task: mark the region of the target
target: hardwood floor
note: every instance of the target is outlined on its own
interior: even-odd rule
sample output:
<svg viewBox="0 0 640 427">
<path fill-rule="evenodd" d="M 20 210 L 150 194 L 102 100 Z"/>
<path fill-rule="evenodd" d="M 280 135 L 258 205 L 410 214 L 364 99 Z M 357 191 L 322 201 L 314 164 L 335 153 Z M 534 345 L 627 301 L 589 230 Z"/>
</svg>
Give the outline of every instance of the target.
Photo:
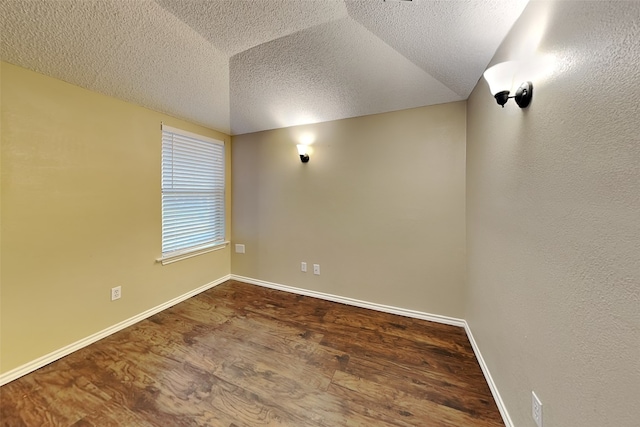
<svg viewBox="0 0 640 427">
<path fill-rule="evenodd" d="M 360 426 L 455 426 L 492 427 L 504 425 L 463 329 L 440 324 L 381 313 L 267 289 L 234 281 L 229 281 L 2 387 L 0 391 L 0 417 L 2 426 L 167 426 L 213 426 L 236 427 L 273 426 L 317 427 Z"/>
</svg>

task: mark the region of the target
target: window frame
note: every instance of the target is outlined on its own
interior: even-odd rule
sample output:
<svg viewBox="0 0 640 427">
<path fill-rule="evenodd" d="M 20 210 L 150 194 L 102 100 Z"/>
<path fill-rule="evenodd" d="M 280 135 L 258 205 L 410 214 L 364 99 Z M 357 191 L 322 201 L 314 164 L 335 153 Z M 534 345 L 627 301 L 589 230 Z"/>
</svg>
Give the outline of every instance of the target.
<svg viewBox="0 0 640 427">
<path fill-rule="evenodd" d="M 213 251 L 225 248 L 230 242 L 226 239 L 227 216 L 226 211 L 226 192 L 227 188 L 226 177 L 226 142 L 161 124 L 161 257 L 156 260 L 164 265 Z M 214 234 L 212 239 L 190 245 L 187 244 L 175 249 L 165 250 L 168 241 L 172 241 L 175 247 L 175 241 L 167 237 L 167 227 L 171 224 L 175 230 L 175 211 L 172 220 L 167 220 L 166 204 L 175 209 L 185 202 L 176 201 L 176 197 L 188 198 L 199 197 L 195 200 L 200 202 L 204 199 L 210 198 L 210 204 L 203 204 L 206 210 L 210 210 L 213 218 L 205 220 L 212 223 L 211 227 L 206 228 L 199 234 L 184 232 L 182 236 L 189 242 L 189 235 L 202 237 L 207 234 Z M 188 146 L 196 147 L 193 151 L 204 148 L 207 144 L 213 144 L 217 145 L 208 158 L 200 163 L 194 163 L 195 168 L 215 166 L 211 176 L 204 179 L 210 181 L 212 187 L 202 191 L 198 185 L 202 185 L 204 181 L 199 177 L 192 181 L 184 181 L 185 175 L 178 175 L 185 170 L 194 171 L 183 166 L 181 170 L 174 174 L 176 152 L 193 156 L 187 159 L 189 163 L 193 162 L 197 157 Z M 167 164 L 171 167 L 171 171 L 167 173 L 166 168 Z M 201 229 L 201 223 L 193 222 Z M 171 147 L 165 146 L 169 140 Z M 170 159 L 166 159 L 168 152 Z M 188 184 L 194 184 L 188 188 Z M 173 206 L 171 200 L 173 196 Z"/>
</svg>

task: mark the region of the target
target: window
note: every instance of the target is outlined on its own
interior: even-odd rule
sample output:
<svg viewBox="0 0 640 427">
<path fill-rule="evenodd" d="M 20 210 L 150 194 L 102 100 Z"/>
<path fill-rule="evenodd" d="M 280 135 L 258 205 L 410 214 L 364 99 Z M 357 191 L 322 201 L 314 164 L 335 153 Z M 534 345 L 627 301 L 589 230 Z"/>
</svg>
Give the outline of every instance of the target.
<svg viewBox="0 0 640 427">
<path fill-rule="evenodd" d="M 162 263 L 165 264 L 216 249 L 216 246 L 226 244 L 225 239 L 225 163 L 224 142 L 189 133 L 162 124 Z"/>
</svg>

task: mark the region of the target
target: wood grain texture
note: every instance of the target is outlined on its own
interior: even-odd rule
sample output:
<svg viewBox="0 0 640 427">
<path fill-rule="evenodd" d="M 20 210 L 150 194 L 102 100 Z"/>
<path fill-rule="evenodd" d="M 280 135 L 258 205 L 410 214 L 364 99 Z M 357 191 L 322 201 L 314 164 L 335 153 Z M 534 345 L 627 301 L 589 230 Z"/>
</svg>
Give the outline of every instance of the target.
<svg viewBox="0 0 640 427">
<path fill-rule="evenodd" d="M 0 388 L 0 418 L 2 426 L 63 426 L 86 427 L 121 426 L 204 426 L 237 427 L 274 426 L 289 427 L 392 426 L 495 427 L 504 425 L 463 329 L 456 327 L 393 315 L 263 288 L 234 281 L 229 281 L 89 346 Z"/>
</svg>

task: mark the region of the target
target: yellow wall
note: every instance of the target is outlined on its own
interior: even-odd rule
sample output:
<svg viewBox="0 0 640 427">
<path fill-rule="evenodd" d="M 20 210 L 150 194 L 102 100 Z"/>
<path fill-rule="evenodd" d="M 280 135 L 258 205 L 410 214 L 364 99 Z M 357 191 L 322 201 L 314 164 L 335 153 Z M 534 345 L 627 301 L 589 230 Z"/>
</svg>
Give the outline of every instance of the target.
<svg viewBox="0 0 640 427">
<path fill-rule="evenodd" d="M 465 146 L 466 103 L 459 102 L 383 114 L 249 134 L 233 137 L 233 243 L 245 243 L 246 254 L 232 254 L 232 272 L 242 276 L 377 303 L 462 318 L 464 274 L 465 220 Z M 315 136 L 310 162 L 302 165 L 297 155 L 296 144 L 305 133 Z M 321 276 L 314 276 L 311 270 L 313 262 L 321 264 Z M 308 262 L 309 272 L 300 273 L 300 261 Z"/>
<path fill-rule="evenodd" d="M 1 281 L 1 372 L 5 372 L 229 274 L 230 270 L 230 252 L 228 248 L 163 266 L 155 262 L 161 251 L 161 205 L 160 182 L 161 154 L 161 123 L 225 141 L 227 148 L 227 182 L 230 177 L 230 139 L 227 135 L 53 79 L 3 62 L 1 76 Z M 110 302 L 110 287 L 122 285 L 122 299 Z M 227 216 L 230 221 L 230 191 L 227 191 Z"/>
</svg>

